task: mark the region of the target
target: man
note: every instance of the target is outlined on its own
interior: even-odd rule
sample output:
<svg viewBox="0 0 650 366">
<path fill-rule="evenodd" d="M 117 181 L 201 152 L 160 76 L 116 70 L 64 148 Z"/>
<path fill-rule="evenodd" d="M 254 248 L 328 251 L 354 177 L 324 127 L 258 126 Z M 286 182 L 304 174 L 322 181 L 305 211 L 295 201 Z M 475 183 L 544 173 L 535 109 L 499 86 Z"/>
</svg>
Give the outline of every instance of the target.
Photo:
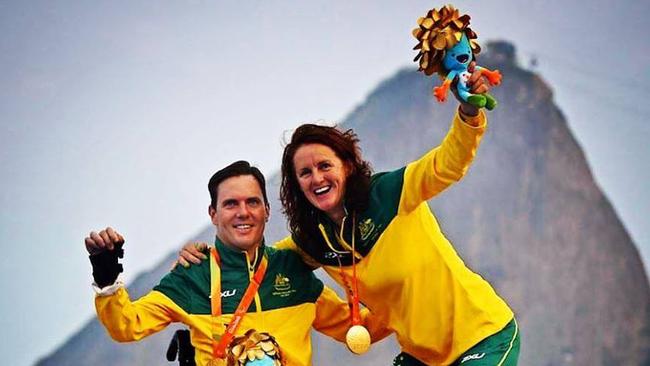
<svg viewBox="0 0 650 366">
<path fill-rule="evenodd" d="M 172 322 L 182 322 L 190 327 L 192 343 L 196 349 L 196 365 L 226 365 L 225 360 L 218 357 L 215 348 L 230 322 L 240 324 L 233 335 L 241 335 L 250 329 L 271 333 L 280 345 L 285 365 L 311 365 L 311 341 L 309 333 L 311 327 L 339 341 L 344 341 L 346 332 L 349 327 L 350 311 L 348 305 L 316 278 L 295 252 L 265 247 L 263 237 L 265 224 L 269 217 L 269 207 L 264 178 L 260 171 L 245 161 L 238 161 L 215 173 L 208 183 L 211 200 L 208 212 L 216 229 L 214 261 L 210 260 L 189 268 L 178 266 L 171 272 L 149 293 L 132 303 L 123 284 L 115 280 L 122 267 L 116 262 L 124 238 L 110 227 L 98 233 L 93 232 L 84 241 L 90 256 L 97 295 L 95 301 L 98 317 L 113 339 L 122 342 L 135 341 L 161 330 Z M 241 319 L 232 321 L 248 287 L 258 278 L 259 273 L 263 273 L 258 291 L 252 291 L 251 304 Z M 388 334 L 380 325 L 367 321 L 373 342 Z M 218 288 L 220 303 L 210 294 Z M 364 321 L 369 317 L 368 311 L 363 311 Z"/>
</svg>

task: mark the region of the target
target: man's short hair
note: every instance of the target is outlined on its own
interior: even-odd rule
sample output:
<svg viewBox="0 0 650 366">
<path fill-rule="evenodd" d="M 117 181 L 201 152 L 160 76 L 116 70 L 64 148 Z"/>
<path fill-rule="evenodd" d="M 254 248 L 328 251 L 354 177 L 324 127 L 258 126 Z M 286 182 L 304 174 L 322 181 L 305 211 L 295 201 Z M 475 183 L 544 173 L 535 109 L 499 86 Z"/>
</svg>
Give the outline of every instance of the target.
<svg viewBox="0 0 650 366">
<path fill-rule="evenodd" d="M 208 187 L 211 199 L 211 207 L 216 209 L 218 188 L 219 184 L 228 178 L 245 175 L 250 175 L 254 177 L 258 183 L 262 192 L 265 205 L 269 206 L 265 184 L 265 179 L 262 173 L 257 167 L 251 166 L 249 162 L 241 160 L 233 163 L 215 173 L 209 180 Z"/>
</svg>

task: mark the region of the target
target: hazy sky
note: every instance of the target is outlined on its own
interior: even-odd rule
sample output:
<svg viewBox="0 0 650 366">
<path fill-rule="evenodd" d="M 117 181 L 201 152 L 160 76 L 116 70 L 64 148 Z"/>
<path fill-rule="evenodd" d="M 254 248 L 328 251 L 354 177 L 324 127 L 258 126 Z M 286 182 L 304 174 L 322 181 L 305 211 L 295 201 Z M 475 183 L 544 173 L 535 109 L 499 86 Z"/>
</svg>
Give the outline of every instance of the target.
<svg viewBox="0 0 650 366">
<path fill-rule="evenodd" d="M 414 41 L 409 33 L 425 10 L 445 3 L 421 1 L 267 1 L 193 1 L 161 2 L 139 1 L 81 2 L 51 1 L 0 1 L 0 206 L 0 289 L 2 293 L 0 328 L 6 336 L 0 344 L 0 353 L 11 356 L 13 365 L 28 365 L 60 344 L 93 315 L 90 267 L 83 246 L 84 235 L 111 224 L 127 238 L 125 265 L 127 281 L 154 264 L 208 223 L 206 181 L 215 170 L 236 159 L 248 159 L 270 174 L 279 168 L 282 134 L 302 122 L 319 120 L 340 121 L 381 81 L 412 62 Z M 650 258 L 649 124 L 644 119 L 650 112 L 645 101 L 650 97 L 648 1 L 459 1 L 454 4 L 472 15 L 472 25 L 482 43 L 490 39 L 506 39 L 516 44 L 522 65 L 527 67 L 533 54 L 540 61 L 537 70 L 554 88 L 557 101 L 585 152 L 599 185 L 604 189 L 647 262 Z"/>
</svg>

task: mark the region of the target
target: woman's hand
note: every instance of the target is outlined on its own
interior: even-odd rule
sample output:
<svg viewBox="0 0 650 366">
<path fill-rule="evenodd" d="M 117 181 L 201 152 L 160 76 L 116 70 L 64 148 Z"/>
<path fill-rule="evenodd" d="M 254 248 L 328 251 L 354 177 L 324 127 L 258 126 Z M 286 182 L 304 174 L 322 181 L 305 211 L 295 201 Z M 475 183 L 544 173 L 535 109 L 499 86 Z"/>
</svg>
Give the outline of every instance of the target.
<svg viewBox="0 0 650 366">
<path fill-rule="evenodd" d="M 469 64 L 468 70 L 472 74 L 466 83 L 472 94 L 481 94 L 489 92 L 489 83 L 483 75 L 481 70 L 476 68 L 476 64 L 474 60 Z M 478 116 L 479 108 L 464 101 L 457 92 L 456 85 L 459 81 L 457 76 L 452 83 L 453 87 L 451 88 L 456 98 L 460 104 L 460 111 L 467 116 Z"/>
</svg>

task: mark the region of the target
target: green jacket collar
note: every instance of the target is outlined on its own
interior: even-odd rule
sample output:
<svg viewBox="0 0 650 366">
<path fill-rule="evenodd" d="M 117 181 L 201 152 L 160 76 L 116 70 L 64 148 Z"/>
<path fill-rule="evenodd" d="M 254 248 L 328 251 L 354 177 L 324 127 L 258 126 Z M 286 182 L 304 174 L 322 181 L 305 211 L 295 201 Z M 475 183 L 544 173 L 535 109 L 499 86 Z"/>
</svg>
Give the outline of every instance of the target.
<svg viewBox="0 0 650 366">
<path fill-rule="evenodd" d="M 318 223 L 322 225 L 324 228 L 329 240 L 333 242 L 337 242 L 336 238 L 340 238 L 341 231 L 341 227 L 335 222 L 326 214 L 322 212 L 319 212 L 317 218 Z M 351 241 L 354 227 L 353 226 L 353 221 L 354 212 L 346 215 L 343 221 L 343 239 L 349 242 Z"/>
<path fill-rule="evenodd" d="M 247 258 L 248 256 L 247 252 L 242 250 L 237 249 L 224 243 L 215 235 L 215 247 L 218 251 L 222 267 L 227 266 L 238 268 L 247 268 L 250 262 L 255 269 L 259 264 L 266 248 L 264 239 L 262 239 L 262 243 L 257 247 L 256 254 L 253 258 Z"/>
</svg>

